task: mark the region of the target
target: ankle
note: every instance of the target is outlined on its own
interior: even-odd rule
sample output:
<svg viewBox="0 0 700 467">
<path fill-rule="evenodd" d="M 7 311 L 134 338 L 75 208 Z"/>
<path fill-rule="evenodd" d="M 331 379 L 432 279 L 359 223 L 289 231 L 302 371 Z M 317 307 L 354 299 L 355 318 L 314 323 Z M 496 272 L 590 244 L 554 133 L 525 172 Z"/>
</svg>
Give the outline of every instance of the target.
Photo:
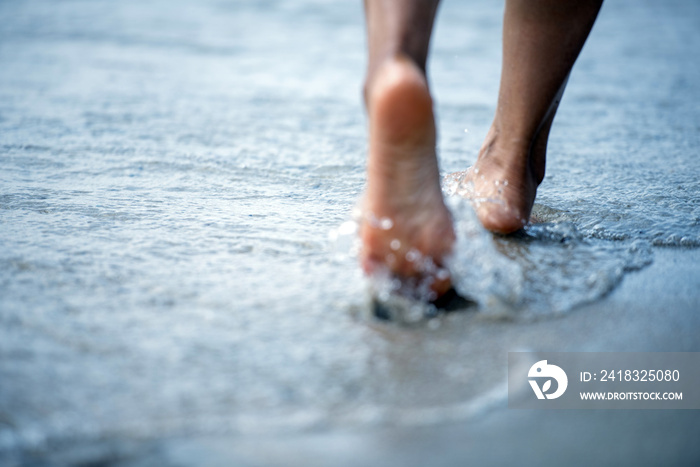
<svg viewBox="0 0 700 467">
<path fill-rule="evenodd" d="M 487 135 L 479 152 L 475 168 L 487 167 L 492 170 L 503 171 L 529 179 L 537 186 L 541 183 L 544 175 L 544 157 L 535 157 L 533 138 L 514 132 L 500 131 L 495 121 Z"/>
<path fill-rule="evenodd" d="M 477 165 L 481 165 L 486 164 L 497 167 L 514 169 L 519 171 L 523 170 L 528 166 L 529 150 L 529 142 L 522 138 L 516 136 L 514 137 L 500 131 L 494 124 L 489 131 L 479 151 L 477 161 Z"/>
</svg>

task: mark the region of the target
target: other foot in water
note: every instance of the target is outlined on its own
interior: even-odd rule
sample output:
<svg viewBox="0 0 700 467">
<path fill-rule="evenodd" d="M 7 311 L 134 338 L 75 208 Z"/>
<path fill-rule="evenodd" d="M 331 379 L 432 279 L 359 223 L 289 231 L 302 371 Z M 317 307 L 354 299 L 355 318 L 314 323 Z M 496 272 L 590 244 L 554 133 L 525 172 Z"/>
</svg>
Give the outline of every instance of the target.
<svg viewBox="0 0 700 467">
<path fill-rule="evenodd" d="M 527 224 L 534 204 L 537 188 L 544 177 L 544 155 L 516 143 L 510 144 L 504 143 L 496 136 L 496 132 L 492 127 L 481 149 L 476 164 L 465 171 L 447 175 L 445 182 L 449 193 L 459 195 L 470 199 L 480 221 L 485 228 L 495 233 L 508 234 L 517 231 Z"/>
</svg>

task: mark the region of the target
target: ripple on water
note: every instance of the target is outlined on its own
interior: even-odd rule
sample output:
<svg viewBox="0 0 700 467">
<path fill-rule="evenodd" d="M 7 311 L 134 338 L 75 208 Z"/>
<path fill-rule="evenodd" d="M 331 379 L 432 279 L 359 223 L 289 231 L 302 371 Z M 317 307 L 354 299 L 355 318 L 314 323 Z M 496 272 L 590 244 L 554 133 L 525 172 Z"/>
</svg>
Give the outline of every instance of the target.
<svg viewBox="0 0 700 467">
<path fill-rule="evenodd" d="M 586 237 L 577 230 L 575 224 L 565 221 L 543 222 L 529 225 L 520 233 L 506 237 L 492 235 L 482 228 L 467 201 L 452 199 L 450 204 L 456 223 L 458 241 L 450 266 L 457 289 L 462 295 L 476 299 L 484 313 L 489 315 L 528 318 L 544 317 L 567 312 L 579 305 L 597 300 L 613 289 L 622 279 L 625 273 L 651 264 L 652 256 L 648 243 L 640 240 L 631 242 L 608 242 Z"/>
<path fill-rule="evenodd" d="M 650 243 L 645 239 L 613 241 L 600 239 L 581 231 L 559 211 L 540 205 L 535 210 L 538 222 L 529 225 L 521 232 L 508 236 L 493 235 L 482 227 L 468 200 L 450 196 L 447 200 L 454 219 L 457 238 L 454 250 L 447 263 L 456 290 L 460 295 L 477 304 L 481 315 L 499 318 L 534 319 L 565 313 L 580 305 L 598 300 L 616 287 L 627 272 L 640 269 L 650 264 L 653 257 Z M 382 307 L 392 309 L 391 317 L 402 323 L 415 323 L 435 315 L 434 307 L 395 296 L 391 293 L 405 288 L 408 284 L 386 274 L 377 274 L 370 281 L 370 291 Z M 339 230 L 346 233 L 346 237 L 357 232 L 345 226 Z M 349 245 L 347 239 L 341 241 L 336 245 Z M 336 231 L 332 238 L 339 238 Z"/>
</svg>

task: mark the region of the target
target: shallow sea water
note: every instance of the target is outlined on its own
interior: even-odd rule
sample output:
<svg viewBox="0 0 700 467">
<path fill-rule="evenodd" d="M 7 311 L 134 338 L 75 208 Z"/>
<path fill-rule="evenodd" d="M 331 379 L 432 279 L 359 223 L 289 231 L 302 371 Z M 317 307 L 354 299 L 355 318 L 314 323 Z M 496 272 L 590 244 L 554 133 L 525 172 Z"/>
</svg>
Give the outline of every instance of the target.
<svg viewBox="0 0 700 467">
<path fill-rule="evenodd" d="M 479 228 L 467 206 L 452 203 L 461 239 L 450 267 L 460 292 L 479 304 L 412 330 L 368 319 L 370 298 L 357 262 L 328 241 L 329 232 L 348 220 L 364 184 L 365 122 L 359 94 L 365 60 L 361 2 L 302 1 L 230 2 L 37 1 L 1 3 L 0 48 L 0 454 L 62 442 L 212 433 L 262 433 L 338 426 L 425 423 L 467 417 L 489 404 L 491 390 L 463 389 L 474 375 L 471 366 L 456 363 L 467 349 L 444 329 L 493 316 L 515 319 L 550 319 L 604 296 L 629 272 L 653 262 L 653 249 L 700 247 L 700 117 L 698 113 L 700 62 L 691 59 L 700 47 L 700 5 L 689 0 L 646 4 L 620 0 L 607 2 L 569 83 L 550 142 L 547 176 L 538 194 L 536 216 L 541 220 L 516 237 L 494 238 Z M 439 119 L 441 168 L 445 174 L 471 165 L 494 112 L 500 63 L 501 2 L 445 2 L 439 15 L 430 65 Z"/>
</svg>

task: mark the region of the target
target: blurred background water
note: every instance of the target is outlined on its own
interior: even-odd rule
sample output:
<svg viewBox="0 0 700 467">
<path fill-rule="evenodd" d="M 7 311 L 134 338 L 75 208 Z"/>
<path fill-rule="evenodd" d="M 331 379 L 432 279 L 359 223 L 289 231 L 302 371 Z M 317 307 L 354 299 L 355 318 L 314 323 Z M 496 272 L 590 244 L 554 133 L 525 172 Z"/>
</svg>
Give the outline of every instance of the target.
<svg viewBox="0 0 700 467">
<path fill-rule="evenodd" d="M 0 2 L 0 191 L 0 453 L 39 447 L 55 442 L 208 433 L 252 433 L 467 417 L 486 403 L 501 374 L 487 375 L 474 384 L 475 367 L 459 359 L 467 357 L 486 367 L 499 356 L 463 343 L 460 333 L 474 324 L 472 312 L 441 319 L 415 333 L 367 320 L 367 287 L 353 258 L 336 254 L 327 234 L 348 219 L 364 183 L 365 121 L 360 94 L 365 59 L 363 19 L 360 1 L 40 1 Z M 535 211 L 541 222 L 517 237 L 492 239 L 465 213 L 456 212 L 464 237 L 453 266 L 459 289 L 481 303 L 476 314 L 490 315 L 493 295 L 500 299 L 503 274 L 518 285 L 508 288 L 516 317 L 548 319 L 606 295 L 630 271 L 650 264 L 656 248 L 697 248 L 700 244 L 700 114 L 700 61 L 700 4 L 693 1 L 645 2 L 609 0 L 571 77 L 551 138 L 547 171 Z M 429 71 L 439 117 L 441 170 L 446 173 L 471 166 L 494 113 L 499 77 L 502 2 L 443 2 L 438 19 Z"/>
</svg>

